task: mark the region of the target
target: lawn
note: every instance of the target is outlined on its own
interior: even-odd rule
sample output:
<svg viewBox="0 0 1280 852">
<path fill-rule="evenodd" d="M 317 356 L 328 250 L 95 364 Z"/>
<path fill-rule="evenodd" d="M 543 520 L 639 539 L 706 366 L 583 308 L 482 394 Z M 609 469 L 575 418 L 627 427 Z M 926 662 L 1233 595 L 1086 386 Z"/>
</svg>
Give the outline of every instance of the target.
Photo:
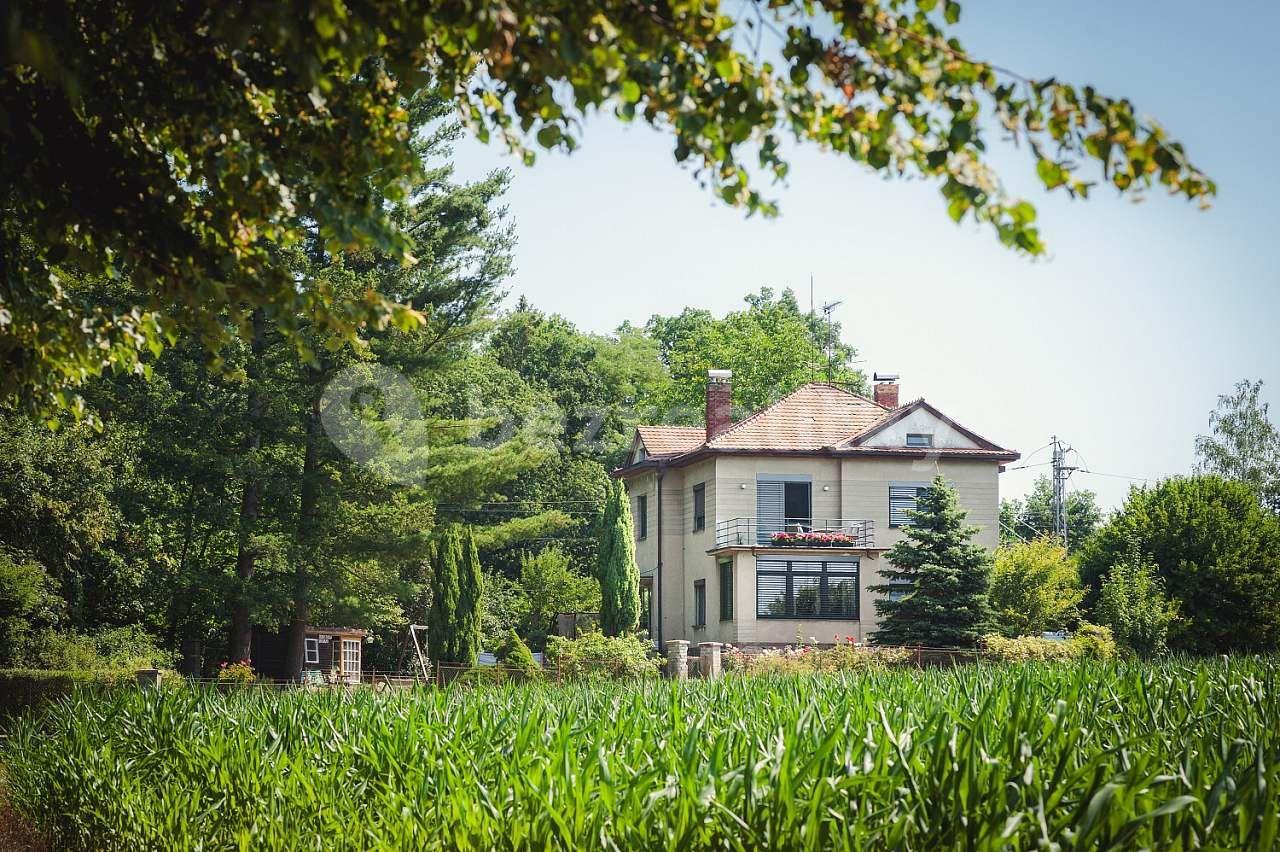
<svg viewBox="0 0 1280 852">
<path fill-rule="evenodd" d="M 967 667 L 783 679 L 728 678 L 717 682 L 547 685 L 383 694 L 172 691 L 75 697 L 15 726 L 2 747 L 7 797 L 60 848 L 351 849 L 382 848 L 803 848 L 814 849 L 1153 846 L 1274 847 L 1280 803 L 1280 660 L 1238 658 L 1230 661 Z"/>
</svg>

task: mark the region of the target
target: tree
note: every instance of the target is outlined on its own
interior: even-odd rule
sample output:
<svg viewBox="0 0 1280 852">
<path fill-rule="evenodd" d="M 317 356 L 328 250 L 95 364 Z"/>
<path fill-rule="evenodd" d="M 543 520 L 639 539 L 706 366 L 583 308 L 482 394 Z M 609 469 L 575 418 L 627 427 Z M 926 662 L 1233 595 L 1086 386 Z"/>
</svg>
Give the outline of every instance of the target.
<svg viewBox="0 0 1280 852">
<path fill-rule="evenodd" d="M 740 10 L 680 15 L 615 0 L 502 5 L 373 2 L 341 7 L 308 1 L 286 5 L 185 0 L 143 10 L 135 4 L 16 0 L 0 27 L 0 176 L 5 212 L 0 229 L 3 392 L 31 411 L 57 409 L 85 377 L 116 366 L 128 371 L 186 330 L 216 349 L 259 308 L 273 318 L 305 315 L 351 340 L 363 323 L 416 325 L 423 316 L 382 294 L 350 301 L 297 281 L 272 258 L 316 233 L 331 252 L 375 245 L 402 265 L 416 262 L 408 235 L 378 199 L 403 197 L 423 170 L 412 149 L 415 128 L 404 101 L 429 83 L 450 95 L 477 138 L 497 137 L 532 161 L 534 147 L 572 151 L 583 115 L 608 109 L 625 121 L 640 120 L 673 134 L 675 160 L 692 163 L 696 178 L 723 202 L 770 214 L 777 208 L 753 183 L 754 171 L 779 181 L 787 175 L 784 136 L 837 152 L 876 174 L 922 176 L 937 183 L 950 217 L 984 222 L 1007 245 L 1033 255 L 1044 251 L 1031 204 L 1007 196 L 987 160 L 987 134 L 996 126 L 1028 152 L 1044 187 L 1085 198 L 1095 169 L 1122 194 L 1158 186 L 1203 203 L 1217 191 L 1177 142 L 1125 100 L 1051 79 L 1024 80 L 967 54 L 953 34 L 960 4 L 935 0 L 748 4 Z M 141 299 L 123 312 L 100 301 L 97 279 L 128 275 Z"/>
<path fill-rule="evenodd" d="M 1130 540 L 1128 551 L 1111 568 L 1103 579 L 1095 612 L 1095 621 L 1111 630 L 1116 640 L 1142 657 L 1156 656 L 1166 651 L 1170 629 L 1177 617 L 1177 606 L 1166 598 L 1155 564 L 1141 551 L 1137 540 Z"/>
<path fill-rule="evenodd" d="M 623 485 L 616 481 L 611 483 L 600 529 L 598 576 L 601 593 L 601 628 L 606 635 L 615 636 L 634 631 L 638 625 L 640 610 L 639 585 L 639 572 L 635 560 L 632 518 Z"/>
<path fill-rule="evenodd" d="M 592 578 L 577 573 L 570 566 L 570 559 L 560 547 L 553 546 L 536 553 L 524 553 L 520 566 L 520 583 L 528 602 L 528 624 L 526 635 L 537 648 L 543 645 L 558 612 L 590 612 L 601 611 L 602 585 Z"/>
<path fill-rule="evenodd" d="M 717 319 L 709 311 L 689 308 L 674 317 L 653 316 L 646 325 L 646 332 L 657 342 L 659 355 L 671 372 L 671 387 L 660 403 L 665 409 L 675 409 L 674 419 L 700 423 L 704 413 L 706 375 L 709 369 L 733 370 L 733 404 L 743 411 L 755 411 L 807 382 L 827 378 L 852 386 L 855 391 L 866 392 L 865 376 L 850 365 L 857 351 L 839 340 L 839 327 L 802 313 L 792 290 L 777 295 L 768 287 L 746 297 L 747 308 Z M 832 343 L 835 364 L 829 360 L 826 347 Z"/>
<path fill-rule="evenodd" d="M 460 572 L 461 552 L 461 538 L 457 526 L 449 525 L 434 543 L 431 550 L 431 603 L 428 620 L 428 644 L 431 657 L 439 663 L 459 663 L 465 660 L 464 642 L 460 630 L 459 605 L 462 593 Z"/>
<path fill-rule="evenodd" d="M 1049 537 L 1041 537 L 1031 541 L 1003 545 L 995 552 L 989 596 L 997 629 L 1005 636 L 1014 637 L 1040 634 L 1046 631 L 1071 627 L 1079 618 L 1079 607 L 1085 596 L 1076 564 L 1059 542 Z"/>
<path fill-rule="evenodd" d="M 1026 499 L 1001 500 L 1000 535 L 1002 544 L 1011 544 L 1053 534 L 1054 528 L 1053 493 L 1052 485 L 1048 476 L 1039 476 Z M 1094 492 L 1085 490 L 1067 492 L 1066 498 L 1068 551 L 1072 553 L 1096 530 L 1103 517 Z"/>
<path fill-rule="evenodd" d="M 881 620 L 879 629 L 869 637 L 873 643 L 885 645 L 920 645 L 949 648 L 972 648 L 990 626 L 989 592 L 990 554 L 970 540 L 978 528 L 964 525 L 966 513 L 960 508 L 955 490 L 939 474 L 917 502 L 917 508 L 911 515 L 912 524 L 903 528 L 905 536 L 886 555 L 886 566 L 880 572 L 887 582 L 869 588 L 882 596 L 874 602 Z"/>
<path fill-rule="evenodd" d="M 1135 546 L 1155 563 L 1167 595 L 1176 603 L 1180 617 L 1170 633 L 1171 648 L 1195 653 L 1271 649 L 1280 641 L 1280 519 L 1261 507 L 1250 486 L 1212 475 L 1170 478 L 1150 487 L 1133 488 L 1120 511 L 1080 549 L 1081 576 L 1090 592 L 1085 603 L 1096 608 L 1103 578 Z"/>
<path fill-rule="evenodd" d="M 31 653 L 33 640 L 42 633 L 58 625 L 63 619 L 64 602 L 57 594 L 55 584 L 43 566 L 33 561 L 17 558 L 4 547 L 0 547 L 0 665 L 10 667 L 22 664 Z"/>
<path fill-rule="evenodd" d="M 461 644 L 462 662 L 469 666 L 475 666 L 480 649 L 483 587 L 483 574 L 473 530 L 469 526 L 464 528 L 462 539 L 462 561 L 459 566 L 459 594 L 456 614 Z"/>
<path fill-rule="evenodd" d="M 1262 504 L 1280 514 L 1280 432 L 1269 419 L 1269 405 L 1260 399 L 1264 382 L 1244 380 L 1236 384 L 1234 393 L 1219 396 L 1217 409 L 1209 414 L 1211 436 L 1201 435 L 1196 438 L 1197 470 L 1246 483 L 1254 490 Z"/>
</svg>

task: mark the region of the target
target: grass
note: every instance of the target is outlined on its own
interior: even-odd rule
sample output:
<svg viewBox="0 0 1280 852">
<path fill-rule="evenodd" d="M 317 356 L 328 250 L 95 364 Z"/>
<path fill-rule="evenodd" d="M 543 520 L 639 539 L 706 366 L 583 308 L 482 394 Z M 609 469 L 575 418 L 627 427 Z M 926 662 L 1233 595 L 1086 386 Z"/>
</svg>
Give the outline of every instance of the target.
<svg viewBox="0 0 1280 852">
<path fill-rule="evenodd" d="M 1228 847 L 1275 848 L 1280 797 L 1280 660 L 1235 659 L 1227 662 L 990 666 L 924 671 L 896 670 L 849 675 L 621 685 L 532 685 L 465 691 L 376 694 L 175 691 L 74 697 L 16 725 L 1 749 L 10 801 L 60 848 L 250 848 L 254 849 L 489 848 L 759 849 L 966 848 Z"/>
</svg>

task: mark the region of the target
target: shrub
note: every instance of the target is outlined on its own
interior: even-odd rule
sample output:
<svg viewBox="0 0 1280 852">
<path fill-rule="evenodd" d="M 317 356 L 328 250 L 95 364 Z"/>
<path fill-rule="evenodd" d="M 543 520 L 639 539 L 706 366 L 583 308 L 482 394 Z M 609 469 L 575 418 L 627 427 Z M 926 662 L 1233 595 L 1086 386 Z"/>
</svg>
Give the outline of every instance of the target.
<svg viewBox="0 0 1280 852">
<path fill-rule="evenodd" d="M 31 642 L 24 663 L 31 668 L 67 671 L 101 671 L 124 670 L 133 671 L 146 668 L 170 669 L 175 666 L 176 655 L 158 647 L 155 639 L 138 624 L 105 630 L 94 634 L 46 631 Z"/>
<path fill-rule="evenodd" d="M 748 654 L 729 646 L 724 655 L 725 671 L 751 676 L 768 675 L 798 675 L 875 670 L 879 671 L 907 662 L 911 652 L 904 648 L 864 646 L 847 640 L 826 648 L 806 645 L 789 646 L 779 649 L 766 649 L 756 654 Z"/>
<path fill-rule="evenodd" d="M 0 669 L 0 715 L 15 714 L 63 697 L 78 689 L 101 689 L 136 686 L 136 674 L 134 670 L 60 671 L 33 669 Z"/>
<path fill-rule="evenodd" d="M 1029 636 L 1011 638 L 996 634 L 990 634 L 983 637 L 982 648 L 989 657 L 1001 662 L 1055 661 L 1079 659 L 1081 655 L 1081 648 L 1069 641 L 1061 641 Z"/>
<path fill-rule="evenodd" d="M 591 632 L 574 639 L 548 637 L 546 656 L 549 664 L 556 668 L 561 677 L 567 679 L 599 679 L 622 680 L 656 677 L 661 671 L 662 661 L 653 657 L 650 646 L 633 633 L 609 638 L 598 632 Z"/>
<path fill-rule="evenodd" d="M 1103 581 L 1095 614 L 1099 622 L 1107 626 L 1122 645 L 1143 657 L 1151 657 L 1165 652 L 1171 626 L 1177 618 L 1177 606 L 1164 595 L 1164 586 L 1151 559 L 1142 553 L 1136 540 L 1131 540 L 1127 555 L 1116 563 Z"/>
<path fill-rule="evenodd" d="M 1117 644 L 1109 627 L 1081 622 L 1070 641 L 1078 647 L 1082 658 L 1097 660 L 1108 660 L 1114 658 L 1117 653 Z"/>
<path fill-rule="evenodd" d="M 509 629 L 505 642 L 499 650 L 498 655 L 501 666 L 508 675 L 523 680 L 541 679 L 544 670 L 535 659 L 527 646 L 520 638 L 514 629 Z"/>
<path fill-rule="evenodd" d="M 1000 547 L 995 553 L 989 595 L 996 629 L 1006 637 L 1034 636 L 1049 630 L 1069 628 L 1077 621 L 1084 594 L 1075 560 L 1069 556 L 1065 548 L 1055 539 L 1044 537 L 1028 542 L 1020 542 Z"/>
<path fill-rule="evenodd" d="M 245 659 L 235 663 L 221 662 L 216 681 L 221 684 L 245 686 L 253 683 L 257 678 L 252 668 L 250 660 Z"/>
<path fill-rule="evenodd" d="M 983 637 L 982 647 L 988 656 L 1002 662 L 1055 661 L 1084 659 L 1105 660 L 1113 658 L 1116 654 L 1116 644 L 1108 628 L 1082 622 L 1076 633 L 1068 640 L 1054 640 L 1030 636 L 1011 638 L 994 633 Z"/>
</svg>

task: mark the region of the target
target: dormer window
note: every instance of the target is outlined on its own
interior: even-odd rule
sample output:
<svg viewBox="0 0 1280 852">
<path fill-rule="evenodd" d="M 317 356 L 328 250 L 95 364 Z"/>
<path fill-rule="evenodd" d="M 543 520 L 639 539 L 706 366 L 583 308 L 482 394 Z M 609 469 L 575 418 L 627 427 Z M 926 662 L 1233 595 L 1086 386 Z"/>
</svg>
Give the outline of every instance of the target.
<svg viewBox="0 0 1280 852">
<path fill-rule="evenodd" d="M 908 433 L 906 436 L 906 447 L 928 448 L 933 446 L 933 433 Z"/>
</svg>

